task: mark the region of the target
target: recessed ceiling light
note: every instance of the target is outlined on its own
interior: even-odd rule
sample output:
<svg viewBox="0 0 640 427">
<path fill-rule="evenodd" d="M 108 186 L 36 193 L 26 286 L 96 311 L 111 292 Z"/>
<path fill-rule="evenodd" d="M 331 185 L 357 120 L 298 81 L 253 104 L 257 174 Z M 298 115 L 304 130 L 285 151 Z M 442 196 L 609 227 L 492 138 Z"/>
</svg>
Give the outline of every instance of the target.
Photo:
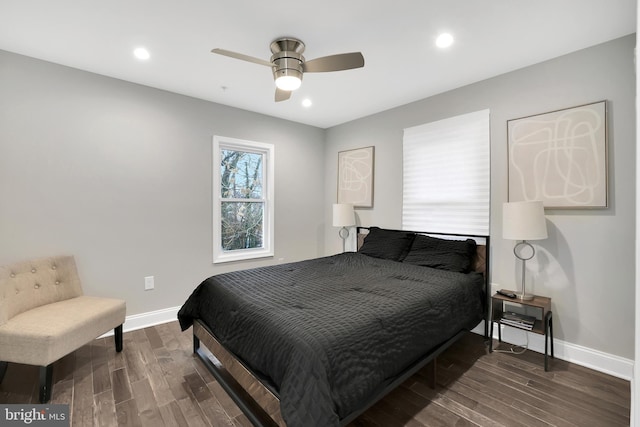
<svg viewBox="0 0 640 427">
<path fill-rule="evenodd" d="M 436 41 L 436 45 L 440 48 L 446 48 L 452 45 L 454 41 L 454 40 L 453 36 L 449 33 L 442 33 L 437 37 Z"/>
<path fill-rule="evenodd" d="M 133 52 L 135 57 L 141 60 L 147 60 L 151 57 L 149 52 L 146 48 L 142 47 L 138 47 Z"/>
<path fill-rule="evenodd" d="M 307 108 L 311 106 L 312 105 L 312 101 L 310 99 L 306 98 L 302 101 L 302 106 L 306 107 Z"/>
</svg>

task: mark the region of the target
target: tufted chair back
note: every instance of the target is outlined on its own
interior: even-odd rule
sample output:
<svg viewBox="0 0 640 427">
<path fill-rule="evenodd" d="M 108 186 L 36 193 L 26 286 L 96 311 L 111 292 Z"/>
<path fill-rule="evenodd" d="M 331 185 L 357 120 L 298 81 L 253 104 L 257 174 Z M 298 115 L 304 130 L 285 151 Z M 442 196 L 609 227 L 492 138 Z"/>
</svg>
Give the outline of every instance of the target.
<svg viewBox="0 0 640 427">
<path fill-rule="evenodd" d="M 36 307 L 76 297 L 83 294 L 75 262 L 73 256 L 58 256 L 21 262 L 0 268 L 0 326 L 5 323 L 14 316 Z"/>
</svg>

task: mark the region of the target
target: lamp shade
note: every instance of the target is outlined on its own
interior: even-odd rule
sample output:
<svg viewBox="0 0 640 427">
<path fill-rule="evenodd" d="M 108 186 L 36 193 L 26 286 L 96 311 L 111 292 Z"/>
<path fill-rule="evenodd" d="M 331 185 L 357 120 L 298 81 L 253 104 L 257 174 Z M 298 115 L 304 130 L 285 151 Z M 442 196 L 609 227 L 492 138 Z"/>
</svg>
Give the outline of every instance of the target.
<svg viewBox="0 0 640 427">
<path fill-rule="evenodd" d="M 355 218 L 355 214 L 354 210 L 353 205 L 349 204 L 333 204 L 333 227 L 345 227 L 352 226 L 356 224 Z"/>
<path fill-rule="evenodd" d="M 540 240 L 548 237 L 544 212 L 544 207 L 542 201 L 524 201 L 520 202 L 503 203 L 503 238 L 513 240 Z"/>
</svg>

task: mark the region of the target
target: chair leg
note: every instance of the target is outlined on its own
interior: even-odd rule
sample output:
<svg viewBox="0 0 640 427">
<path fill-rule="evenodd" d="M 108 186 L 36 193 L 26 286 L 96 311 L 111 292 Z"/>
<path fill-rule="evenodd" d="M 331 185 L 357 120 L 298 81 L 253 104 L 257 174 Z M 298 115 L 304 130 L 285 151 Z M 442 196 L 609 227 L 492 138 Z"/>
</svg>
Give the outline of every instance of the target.
<svg viewBox="0 0 640 427">
<path fill-rule="evenodd" d="M 52 384 L 53 364 L 46 366 L 39 366 L 39 398 L 41 404 L 48 403 L 51 398 Z"/>
<path fill-rule="evenodd" d="M 114 336 L 115 342 L 116 352 L 121 352 L 123 348 L 123 325 L 118 325 L 114 330 Z"/>
<path fill-rule="evenodd" d="M 8 363 L 9 362 L 4 361 L 0 361 L 0 383 L 2 383 L 3 379 L 7 369 Z"/>
</svg>

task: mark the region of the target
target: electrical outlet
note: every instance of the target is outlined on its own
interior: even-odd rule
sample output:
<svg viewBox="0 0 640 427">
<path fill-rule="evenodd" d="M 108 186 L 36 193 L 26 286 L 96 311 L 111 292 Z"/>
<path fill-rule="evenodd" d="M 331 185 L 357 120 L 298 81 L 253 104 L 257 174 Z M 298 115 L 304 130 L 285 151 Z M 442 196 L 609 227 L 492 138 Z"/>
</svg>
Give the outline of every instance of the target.
<svg viewBox="0 0 640 427">
<path fill-rule="evenodd" d="M 154 283 L 154 276 L 147 276 L 144 278 L 145 282 L 145 290 L 153 290 L 155 286 Z"/>
</svg>

